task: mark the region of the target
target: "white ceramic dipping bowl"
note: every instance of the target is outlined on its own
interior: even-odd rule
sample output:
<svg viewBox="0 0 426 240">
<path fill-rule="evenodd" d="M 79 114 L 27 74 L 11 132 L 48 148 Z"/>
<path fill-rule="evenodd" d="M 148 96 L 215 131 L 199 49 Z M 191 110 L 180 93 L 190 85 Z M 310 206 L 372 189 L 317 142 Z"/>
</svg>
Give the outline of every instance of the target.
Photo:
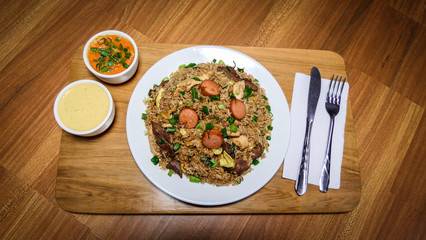
<svg viewBox="0 0 426 240">
<path fill-rule="evenodd" d="M 86 66 L 96 77 L 108 83 L 113 84 L 119 84 L 128 81 L 135 73 L 138 67 L 138 49 L 136 44 L 134 40 L 130 36 L 123 32 L 115 30 L 107 30 L 98 33 L 94 35 L 89 39 L 85 45 L 83 52 L 83 59 Z M 135 56 L 133 61 L 127 69 L 122 72 L 115 74 L 111 75 L 103 74 L 98 72 L 91 66 L 88 58 L 88 54 L 90 43 L 99 36 L 103 36 L 104 35 L 117 35 L 125 38 L 131 42 L 135 50 Z"/>
<path fill-rule="evenodd" d="M 113 99 L 108 89 L 102 84 L 97 81 L 91 80 L 79 80 L 74 82 L 73 82 L 68 85 L 60 91 L 55 100 L 54 105 L 54 116 L 57 122 L 62 129 L 69 133 L 76 135 L 85 137 L 94 136 L 102 133 L 109 128 L 113 121 L 115 116 L 115 107 Z M 93 84 L 98 86 L 106 93 L 109 103 L 108 111 L 104 119 L 99 124 L 92 128 L 88 130 L 80 131 L 74 130 L 70 128 L 61 120 L 59 108 L 61 107 L 60 104 L 61 98 L 66 94 L 70 92 L 69 90 L 76 86 L 80 84 L 88 84 L 86 83 Z M 94 88 L 97 89 L 99 88 Z"/>
</svg>

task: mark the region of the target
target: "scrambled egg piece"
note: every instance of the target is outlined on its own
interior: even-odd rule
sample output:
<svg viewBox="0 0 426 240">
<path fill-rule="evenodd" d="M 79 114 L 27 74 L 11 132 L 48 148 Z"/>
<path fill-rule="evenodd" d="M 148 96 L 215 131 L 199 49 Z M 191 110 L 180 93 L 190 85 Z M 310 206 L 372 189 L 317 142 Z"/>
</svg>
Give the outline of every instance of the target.
<svg viewBox="0 0 426 240">
<path fill-rule="evenodd" d="M 161 88 L 159 91 L 159 92 L 156 98 L 156 106 L 159 107 L 161 98 L 162 98 L 162 93 L 164 92 L 164 88 Z"/>
<path fill-rule="evenodd" d="M 220 166 L 230 168 L 234 168 L 235 166 L 235 162 L 233 158 L 225 151 L 223 151 L 223 152 L 220 156 L 219 160 Z"/>
<path fill-rule="evenodd" d="M 222 147 L 220 147 L 218 148 L 213 150 L 213 153 L 216 155 L 220 155 L 223 151 Z"/>
</svg>

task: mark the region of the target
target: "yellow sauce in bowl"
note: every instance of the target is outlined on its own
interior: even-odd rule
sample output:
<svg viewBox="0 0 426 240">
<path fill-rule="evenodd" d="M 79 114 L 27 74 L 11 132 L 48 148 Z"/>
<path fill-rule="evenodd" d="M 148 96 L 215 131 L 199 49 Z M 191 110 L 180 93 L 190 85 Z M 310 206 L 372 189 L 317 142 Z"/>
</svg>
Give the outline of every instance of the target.
<svg viewBox="0 0 426 240">
<path fill-rule="evenodd" d="M 75 131 L 87 131 L 93 129 L 102 123 L 107 116 L 110 105 L 109 98 L 104 89 L 97 85 L 90 83 L 82 83 L 71 87 L 60 98 L 58 106 L 58 114 L 61 121 L 69 128 Z"/>
</svg>

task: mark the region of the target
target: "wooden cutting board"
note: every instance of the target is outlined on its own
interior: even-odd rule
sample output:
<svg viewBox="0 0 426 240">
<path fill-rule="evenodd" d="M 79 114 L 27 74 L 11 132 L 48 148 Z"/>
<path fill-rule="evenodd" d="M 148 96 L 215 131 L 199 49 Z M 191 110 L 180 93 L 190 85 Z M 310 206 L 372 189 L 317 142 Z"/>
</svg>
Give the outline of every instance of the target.
<svg viewBox="0 0 426 240">
<path fill-rule="evenodd" d="M 180 214 L 185 213 L 194 214 L 198 213 L 211 214 L 250 213 L 296 213 L 345 212 L 353 210 L 358 204 L 361 194 L 361 187 L 358 156 L 351 105 L 348 104 L 343 162 L 342 163 L 341 186 L 339 190 L 330 190 L 326 194 L 320 193 L 317 186 L 309 185 L 307 194 L 299 198 L 294 189 L 295 182 L 282 178 L 282 166 L 268 184 L 251 196 L 238 202 L 218 207 L 205 207 L 192 205 L 176 200 L 155 187 L 138 168 L 132 156 L 127 142 L 125 121 L 128 103 L 135 86 L 146 71 L 156 62 L 167 55 L 177 50 L 191 46 L 179 44 L 152 44 L 144 43 L 139 45 L 139 68 L 135 76 L 128 82 L 118 85 L 103 84 L 110 90 L 116 105 L 116 117 L 110 129 L 105 133 L 97 137 L 85 138 L 74 136 L 63 131 L 61 139 L 56 186 L 56 199 L 59 205 L 67 211 L 83 213 L 107 213 Z M 269 70 L 279 83 L 289 103 L 291 103 L 294 76 L 296 72 L 310 74 L 311 66 L 317 66 L 320 70 L 323 78 L 330 78 L 333 73 L 346 75 L 344 60 L 340 55 L 329 51 L 249 47 L 227 46 L 254 58 Z M 83 47 L 80 47 L 73 56 L 69 78 L 69 82 L 81 79 L 96 79 L 85 66 L 82 57 Z"/>
</svg>

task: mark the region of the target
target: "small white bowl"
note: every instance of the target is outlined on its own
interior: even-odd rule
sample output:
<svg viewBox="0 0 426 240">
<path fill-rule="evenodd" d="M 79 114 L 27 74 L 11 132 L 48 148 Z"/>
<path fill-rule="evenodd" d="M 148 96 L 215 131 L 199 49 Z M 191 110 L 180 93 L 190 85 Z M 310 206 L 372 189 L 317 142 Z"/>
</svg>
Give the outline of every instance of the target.
<svg viewBox="0 0 426 240">
<path fill-rule="evenodd" d="M 109 128 L 113 121 L 115 116 L 115 107 L 113 99 L 108 89 L 102 84 L 96 81 L 92 80 L 79 80 L 74 82 L 73 82 L 68 85 L 60 91 L 55 100 L 54 105 L 54 116 L 57 122 L 62 129 L 69 133 L 76 135 L 85 137 L 94 136 L 102 133 Z M 59 115 L 59 103 L 62 97 L 68 90 L 77 85 L 84 83 L 88 83 L 96 85 L 100 87 L 104 90 L 108 97 L 109 103 L 109 107 L 107 115 L 101 123 L 95 127 L 89 130 L 85 131 L 78 131 L 71 129 L 63 123 Z"/>
<path fill-rule="evenodd" d="M 83 56 L 84 62 L 86 66 L 95 76 L 104 81 L 111 84 L 119 84 L 128 81 L 135 73 L 138 67 L 138 48 L 134 40 L 130 36 L 123 32 L 115 30 L 107 30 L 98 33 L 94 35 L 89 39 L 85 45 L 83 52 Z M 92 41 L 100 35 L 116 35 L 121 36 L 125 38 L 131 42 L 135 50 L 135 56 L 133 61 L 131 65 L 124 71 L 117 74 L 109 75 L 100 73 L 95 70 L 90 64 L 88 57 L 89 46 Z"/>
</svg>

